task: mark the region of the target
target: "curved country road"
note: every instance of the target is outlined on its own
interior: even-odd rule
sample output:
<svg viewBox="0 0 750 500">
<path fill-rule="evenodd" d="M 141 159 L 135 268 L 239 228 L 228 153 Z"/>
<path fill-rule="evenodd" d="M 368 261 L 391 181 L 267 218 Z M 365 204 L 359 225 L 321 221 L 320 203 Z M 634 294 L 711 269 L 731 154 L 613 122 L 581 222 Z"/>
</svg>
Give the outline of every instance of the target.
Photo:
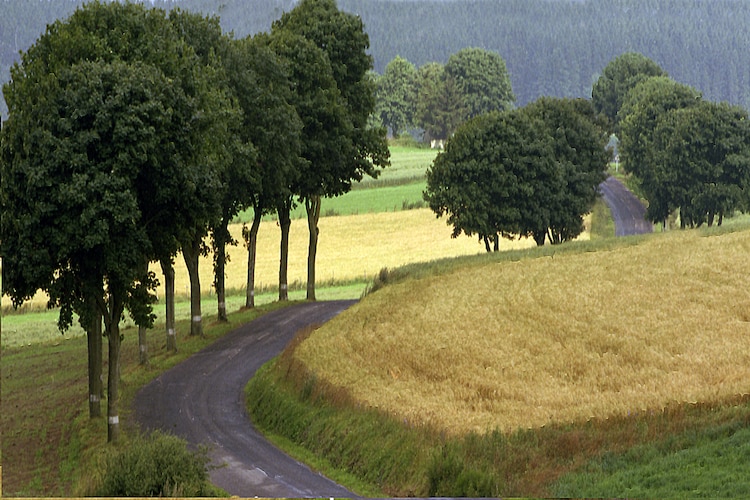
<svg viewBox="0 0 750 500">
<path fill-rule="evenodd" d="M 210 472 L 212 482 L 233 495 L 244 497 L 352 497 L 356 495 L 279 451 L 254 429 L 244 407 L 244 387 L 259 367 L 283 350 L 298 331 L 308 325 L 322 324 L 352 305 L 354 301 L 304 303 L 272 312 L 234 330 L 210 346 L 166 372 L 139 391 L 134 402 L 135 418 L 143 428 L 164 430 L 184 438 L 191 444 L 208 444 L 213 465 L 220 466 Z"/>
<path fill-rule="evenodd" d="M 244 387 L 259 367 L 282 351 L 298 331 L 309 325 L 322 324 L 352 305 L 355 301 L 304 303 L 272 312 L 234 330 L 210 346 L 166 372 L 139 391 L 134 402 L 135 418 L 143 428 L 164 430 L 182 437 L 191 443 L 208 445 L 213 465 L 220 466 L 210 472 L 212 482 L 233 495 L 244 497 L 355 497 L 353 493 L 279 451 L 254 429 L 244 407 Z M 645 207 L 613 176 L 600 184 L 600 190 L 615 219 L 616 236 L 652 232 L 652 225 L 644 219 Z"/>
<path fill-rule="evenodd" d="M 599 188 L 605 202 L 610 208 L 615 224 L 615 236 L 623 236 L 649 233 L 653 231 L 653 225 L 645 219 L 645 208 L 638 198 L 631 193 L 621 182 L 612 176 L 600 184 Z"/>
</svg>

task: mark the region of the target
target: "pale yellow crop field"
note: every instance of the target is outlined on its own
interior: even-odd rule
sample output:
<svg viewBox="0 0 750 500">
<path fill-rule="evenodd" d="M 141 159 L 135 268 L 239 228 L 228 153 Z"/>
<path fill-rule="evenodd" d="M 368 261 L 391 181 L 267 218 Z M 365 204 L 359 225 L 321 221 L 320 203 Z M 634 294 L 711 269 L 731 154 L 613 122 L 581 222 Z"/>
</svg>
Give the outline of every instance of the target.
<svg viewBox="0 0 750 500">
<path fill-rule="evenodd" d="M 608 251 L 573 254 L 472 267 L 451 274 L 387 287 L 373 294 L 316 331 L 296 349 L 294 356 L 322 379 L 346 390 L 359 402 L 380 408 L 414 424 L 431 424 L 452 433 L 538 427 L 552 421 L 570 422 L 661 409 L 671 404 L 712 400 L 750 392 L 750 231 L 708 236 L 696 231 L 655 235 L 639 244 Z"/>
<path fill-rule="evenodd" d="M 484 246 L 475 239 L 464 236 L 454 239 L 450 239 L 451 229 L 443 219 L 437 219 L 429 209 L 345 216 L 324 217 L 319 220 L 320 234 L 317 262 L 317 282 L 331 280 L 370 279 L 383 267 L 396 267 L 404 264 L 454 256 L 484 253 Z M 259 233 L 256 278 L 256 287 L 278 285 L 280 230 L 274 221 L 262 222 Z M 289 282 L 306 283 L 306 273 L 308 232 L 306 220 L 294 220 L 290 231 Z M 230 258 L 226 271 L 226 288 L 245 289 L 247 273 L 247 251 L 241 237 L 241 225 L 234 225 L 230 228 L 234 238 L 241 242 L 239 246 L 227 248 Z M 189 281 L 184 262 L 180 254 L 175 261 L 177 294 L 189 295 Z M 210 291 L 213 281 L 212 254 L 200 262 L 201 283 L 204 294 Z M 533 247 L 533 241 L 525 239 L 518 241 L 501 240 L 501 249 Z M 40 293 L 33 301 L 40 306 L 46 303 L 46 296 Z M 161 269 L 157 263 L 150 267 L 160 277 Z M 2 297 L 3 305 L 9 305 L 8 297 Z M 163 291 L 160 286 L 158 293 L 161 298 Z"/>
</svg>

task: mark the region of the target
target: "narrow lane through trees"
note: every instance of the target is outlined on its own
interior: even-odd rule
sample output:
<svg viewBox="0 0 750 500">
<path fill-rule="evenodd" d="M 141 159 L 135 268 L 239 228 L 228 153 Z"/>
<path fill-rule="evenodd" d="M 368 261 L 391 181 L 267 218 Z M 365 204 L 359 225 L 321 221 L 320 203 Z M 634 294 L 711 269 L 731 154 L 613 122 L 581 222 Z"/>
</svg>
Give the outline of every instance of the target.
<svg viewBox="0 0 750 500">
<path fill-rule="evenodd" d="M 653 231 L 653 224 L 645 219 L 645 215 L 646 209 L 642 202 L 619 181 L 615 177 L 611 176 L 600 184 L 599 188 L 605 202 L 610 209 L 614 220 L 616 236 L 624 236 L 649 233 Z"/>
</svg>

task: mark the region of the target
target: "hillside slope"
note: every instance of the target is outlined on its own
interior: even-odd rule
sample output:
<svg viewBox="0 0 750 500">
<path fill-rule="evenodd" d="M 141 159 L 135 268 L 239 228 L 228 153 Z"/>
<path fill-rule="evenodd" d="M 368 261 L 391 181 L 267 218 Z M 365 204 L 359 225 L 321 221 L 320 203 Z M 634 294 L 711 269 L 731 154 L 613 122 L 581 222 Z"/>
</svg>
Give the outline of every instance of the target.
<svg viewBox="0 0 750 500">
<path fill-rule="evenodd" d="M 677 403 L 717 400 L 750 392 L 750 236 L 750 230 L 731 232 L 678 232 L 617 243 L 583 244 L 580 251 L 566 250 L 542 257 L 513 261 L 513 257 L 500 256 L 497 262 L 482 261 L 438 275 L 384 287 L 314 333 L 294 350 L 296 360 L 316 374 L 317 379 L 345 389 L 356 401 L 384 410 L 411 424 L 430 424 L 451 434 L 543 426 L 551 421 L 568 422 L 658 410 Z"/>
</svg>

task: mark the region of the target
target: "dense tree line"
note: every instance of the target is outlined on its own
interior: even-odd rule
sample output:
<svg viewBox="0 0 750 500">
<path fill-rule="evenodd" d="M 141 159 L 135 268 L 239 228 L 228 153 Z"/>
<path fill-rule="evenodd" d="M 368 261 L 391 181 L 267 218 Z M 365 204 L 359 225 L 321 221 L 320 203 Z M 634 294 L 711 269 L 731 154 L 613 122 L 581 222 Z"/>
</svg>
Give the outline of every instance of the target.
<svg viewBox="0 0 750 500">
<path fill-rule="evenodd" d="M 468 119 L 490 112 L 512 108 L 515 100 L 505 62 L 499 54 L 479 48 L 465 48 L 452 55 L 446 64 L 429 63 L 418 69 L 402 57 L 397 57 L 389 63 L 383 76 L 373 75 L 377 100 L 373 120 L 389 128 L 394 135 L 398 135 L 411 128 L 422 128 L 426 140 L 446 140 L 455 131 L 456 127 Z"/>
<path fill-rule="evenodd" d="M 499 249 L 499 238 L 532 237 L 539 246 L 549 242 L 557 244 L 574 239 L 583 231 L 583 216 L 591 210 L 598 194 L 598 185 L 603 181 L 608 156 L 604 148 L 607 135 L 589 100 L 580 99 L 542 98 L 519 109 L 490 112 L 471 119 L 460 126 L 448 141 L 445 151 L 439 154 L 427 174 L 427 186 L 424 197 L 438 217 L 446 215 L 448 224 L 453 226 L 453 238 L 461 234 L 477 235 L 489 251 Z"/>
<path fill-rule="evenodd" d="M 627 51 L 639 52 L 652 59 L 676 80 L 702 90 L 707 99 L 750 107 L 750 34 L 746 28 L 750 23 L 750 3 L 741 0 L 477 0 L 341 0 L 339 8 L 360 15 L 370 38 L 375 71 L 383 75 L 387 64 L 399 55 L 419 67 L 431 62 L 445 64 L 451 55 L 466 47 L 479 47 L 499 53 L 506 62 L 518 104 L 523 105 L 545 95 L 561 97 L 589 97 L 593 84 L 609 61 Z M 44 31 L 45 24 L 69 15 L 81 1 L 74 0 L 30 1 L 26 0 L 0 0 L 0 78 L 7 81 L 9 64 Z M 240 37 L 268 30 L 271 22 L 293 7 L 294 0 L 156 0 L 155 6 L 170 8 L 177 5 L 189 10 L 220 16 L 223 29 Z"/>
<path fill-rule="evenodd" d="M 174 349 L 173 259 L 182 252 L 191 282 L 191 335 L 202 335 L 198 261 L 212 246 L 219 320 L 226 320 L 223 278 L 226 245 L 232 243 L 227 226 L 240 210 L 253 208 L 257 217 L 275 210 L 282 225 L 279 300 L 287 300 L 286 277 L 289 211 L 299 202 L 308 207 L 310 236 L 307 299 L 315 300 L 315 261 L 321 198 L 346 192 L 365 175 L 376 176 L 389 162 L 385 130 L 367 125 L 375 103 L 367 36 L 358 17 L 339 11 L 334 0 L 303 0 L 273 24 L 270 33 L 237 39 L 222 33 L 218 19 L 177 9 L 168 12 L 130 3 L 90 3 L 51 25 L 11 69 L 11 79 L 3 88 L 11 112 L 0 131 L 0 251 L 4 259 L 3 290 L 17 307 L 41 289 L 49 295 L 49 307 L 59 307 L 59 328 L 65 330 L 77 315 L 89 338 L 90 416 L 99 416 L 102 333 L 108 338 L 109 373 L 107 380 L 108 439 L 115 442 L 119 433 L 118 391 L 122 317 L 127 311 L 142 331 L 153 325 L 156 279 L 148 264 L 159 261 L 165 276 L 167 349 Z M 248 232 L 248 291 L 253 290 L 256 223 Z"/>
<path fill-rule="evenodd" d="M 747 111 L 742 107 L 708 101 L 693 87 L 673 80 L 657 64 L 641 54 L 627 53 L 610 62 L 593 88 L 593 107 L 604 115 L 621 136 L 620 149 L 624 166 L 638 181 L 648 201 L 647 218 L 666 227 L 668 219 L 679 216 L 681 228 L 718 224 L 738 210 L 747 210 L 750 206 L 750 130 Z"/>
</svg>

